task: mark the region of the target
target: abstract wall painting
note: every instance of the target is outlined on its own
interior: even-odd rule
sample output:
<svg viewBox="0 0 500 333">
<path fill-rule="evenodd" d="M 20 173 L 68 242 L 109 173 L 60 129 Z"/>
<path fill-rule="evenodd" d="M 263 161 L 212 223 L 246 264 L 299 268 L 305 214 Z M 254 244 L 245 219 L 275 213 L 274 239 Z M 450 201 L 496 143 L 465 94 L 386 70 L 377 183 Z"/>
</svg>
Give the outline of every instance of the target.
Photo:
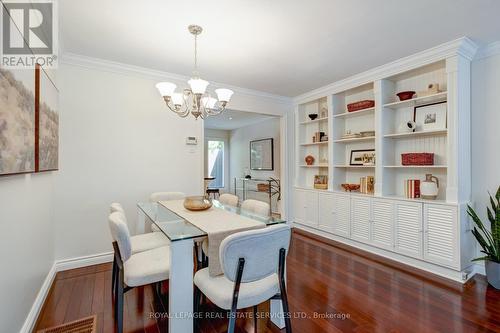
<svg viewBox="0 0 500 333">
<path fill-rule="evenodd" d="M 59 146 L 59 124 L 58 101 L 58 90 L 48 74 L 43 68 L 39 68 L 38 101 L 37 105 L 38 109 L 38 155 L 37 171 L 49 171 L 58 170 Z"/>
</svg>

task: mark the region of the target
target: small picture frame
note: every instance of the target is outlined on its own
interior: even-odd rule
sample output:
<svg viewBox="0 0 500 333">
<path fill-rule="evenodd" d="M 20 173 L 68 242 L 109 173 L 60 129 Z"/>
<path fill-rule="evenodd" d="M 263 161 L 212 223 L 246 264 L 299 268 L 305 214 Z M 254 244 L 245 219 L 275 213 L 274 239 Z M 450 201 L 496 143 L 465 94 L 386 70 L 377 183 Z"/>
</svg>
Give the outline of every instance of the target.
<svg viewBox="0 0 500 333">
<path fill-rule="evenodd" d="M 315 175 L 314 178 L 314 188 L 317 189 L 327 189 L 328 187 L 328 176 L 326 175 Z"/>
<path fill-rule="evenodd" d="M 375 165 L 375 149 L 367 149 L 363 150 L 351 150 L 350 157 L 350 165 L 353 166 L 358 166 Z"/>
<path fill-rule="evenodd" d="M 442 102 L 424 105 L 414 107 L 414 121 L 417 126 L 417 132 L 422 131 L 443 130 L 447 128 L 447 101 Z"/>
</svg>

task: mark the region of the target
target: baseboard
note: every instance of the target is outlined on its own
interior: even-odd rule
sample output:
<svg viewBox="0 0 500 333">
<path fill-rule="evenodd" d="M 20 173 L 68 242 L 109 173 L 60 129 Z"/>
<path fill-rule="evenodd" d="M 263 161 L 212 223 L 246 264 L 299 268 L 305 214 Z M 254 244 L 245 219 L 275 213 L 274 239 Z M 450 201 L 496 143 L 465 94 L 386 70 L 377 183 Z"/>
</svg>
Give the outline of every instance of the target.
<svg viewBox="0 0 500 333">
<path fill-rule="evenodd" d="M 113 258 L 113 252 L 107 252 L 98 254 L 60 260 L 56 260 L 49 271 L 38 293 L 22 327 L 19 333 L 31 333 L 33 330 L 43 306 L 58 272 L 78 268 L 111 262 Z"/>
<path fill-rule="evenodd" d="M 57 273 L 56 268 L 56 263 L 54 263 L 48 273 L 39 291 L 31 308 L 21 329 L 19 333 L 31 333 L 34 328 L 36 322 L 44 303 L 46 298 L 48 295 L 54 280 Z"/>
<path fill-rule="evenodd" d="M 94 265 L 111 262 L 113 259 L 113 252 L 106 252 L 104 253 L 97 254 L 86 256 L 57 260 L 55 264 L 57 273 L 58 272 L 73 269 Z"/>
</svg>

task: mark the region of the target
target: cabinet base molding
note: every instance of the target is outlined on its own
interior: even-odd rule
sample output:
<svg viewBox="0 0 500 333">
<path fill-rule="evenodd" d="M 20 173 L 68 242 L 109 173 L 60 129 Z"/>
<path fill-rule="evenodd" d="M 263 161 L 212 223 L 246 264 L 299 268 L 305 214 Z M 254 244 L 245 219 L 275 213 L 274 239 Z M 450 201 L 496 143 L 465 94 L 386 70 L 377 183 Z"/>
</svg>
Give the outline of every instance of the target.
<svg viewBox="0 0 500 333">
<path fill-rule="evenodd" d="M 307 237 L 352 253 L 373 261 L 398 269 L 410 274 L 439 283 L 453 289 L 460 290 L 467 287 L 467 282 L 476 274 L 477 269 L 472 265 L 463 271 L 457 271 L 412 258 L 379 248 L 358 242 L 354 240 L 342 237 L 305 225 L 294 223 L 293 231 L 295 235 L 301 237 Z"/>
</svg>

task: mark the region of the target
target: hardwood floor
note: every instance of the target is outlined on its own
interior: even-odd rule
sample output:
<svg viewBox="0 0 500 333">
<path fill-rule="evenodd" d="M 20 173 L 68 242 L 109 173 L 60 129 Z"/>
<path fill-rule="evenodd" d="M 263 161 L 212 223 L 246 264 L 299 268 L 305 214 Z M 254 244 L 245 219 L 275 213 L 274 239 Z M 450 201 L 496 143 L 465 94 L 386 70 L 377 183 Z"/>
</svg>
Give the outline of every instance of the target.
<svg viewBox="0 0 500 333">
<path fill-rule="evenodd" d="M 483 277 L 476 277 L 464 287 L 455 287 L 450 284 L 441 284 L 371 260 L 366 257 L 326 244 L 294 232 L 287 264 L 288 293 L 292 315 L 292 324 L 294 332 L 468 332 L 500 332 L 500 292 L 489 286 Z M 98 332 L 114 332 L 111 295 L 111 268 L 109 264 L 105 264 L 62 272 L 58 274 L 37 323 L 37 330 L 94 314 L 98 314 Z M 125 332 L 166 332 L 166 319 L 151 318 L 150 314 L 162 310 L 162 304 L 153 294 L 153 288 L 149 287 L 134 289 L 126 293 L 124 323 Z M 226 332 L 227 320 L 223 318 L 226 313 L 207 303 L 203 311 L 215 311 L 217 318 L 200 320 L 201 332 Z M 253 332 L 253 322 L 249 310 L 247 318 L 238 319 L 237 332 Z M 264 319 L 259 319 L 258 332 L 278 332 Z M 258 311 L 267 310 L 265 304 Z"/>
</svg>

